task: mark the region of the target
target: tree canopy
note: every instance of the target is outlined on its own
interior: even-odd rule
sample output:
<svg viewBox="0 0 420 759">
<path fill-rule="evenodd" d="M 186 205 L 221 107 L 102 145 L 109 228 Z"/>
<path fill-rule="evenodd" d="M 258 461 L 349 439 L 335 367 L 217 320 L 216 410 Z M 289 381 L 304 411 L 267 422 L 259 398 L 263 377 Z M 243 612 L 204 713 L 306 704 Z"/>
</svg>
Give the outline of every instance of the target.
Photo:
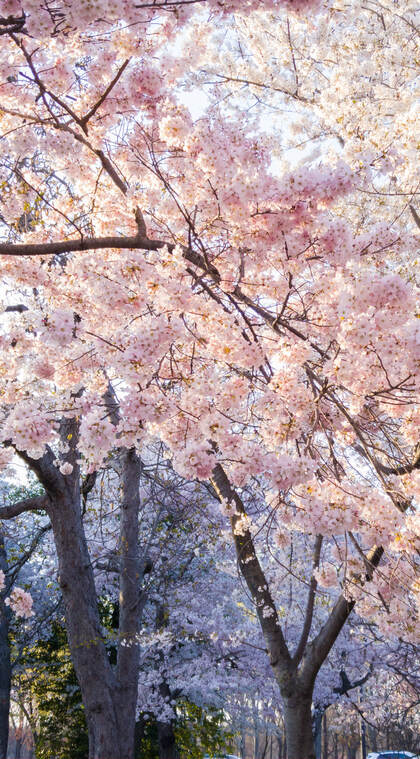
<svg viewBox="0 0 420 759">
<path fill-rule="evenodd" d="M 110 759 L 111 750 L 131 759 L 133 747 L 107 745 L 106 731 L 126 732 L 115 705 L 124 690 L 133 730 L 140 669 L 138 644 L 130 652 L 124 642 L 139 639 L 146 557 L 139 549 L 141 478 L 157 445 L 162 447 L 179 486 L 203 488 L 221 533 L 229 523 L 237 564 L 259 622 L 274 679 L 283 699 L 289 759 L 313 757 L 311 713 L 318 674 L 356 606 L 357 614 L 385 634 L 416 644 L 420 584 L 418 579 L 420 458 L 418 431 L 419 326 L 417 270 L 419 211 L 418 140 L 418 33 L 414 1 L 334 3 L 311 0 L 218 0 L 99 3 L 7 0 L 0 19 L 0 232 L 0 260 L 2 289 L 0 458 L 5 468 L 16 454 L 38 478 L 43 492 L 0 508 L 0 519 L 44 509 L 52 523 L 70 647 L 87 714 L 90 759 Z M 118 536 L 120 612 L 116 675 L 107 658 L 84 511 L 99 474 L 111 465 L 120 481 Z M 290 628 L 283 620 L 281 549 L 289 552 L 289 571 L 301 587 L 289 604 L 297 610 Z M 98 683 L 106 681 L 108 694 L 100 729 L 97 717 Z M 14 608 L 30 613 L 30 597 L 19 595 Z M 197 543 L 207 533 L 197 521 Z M 300 556 L 293 568 L 293 545 Z"/>
</svg>

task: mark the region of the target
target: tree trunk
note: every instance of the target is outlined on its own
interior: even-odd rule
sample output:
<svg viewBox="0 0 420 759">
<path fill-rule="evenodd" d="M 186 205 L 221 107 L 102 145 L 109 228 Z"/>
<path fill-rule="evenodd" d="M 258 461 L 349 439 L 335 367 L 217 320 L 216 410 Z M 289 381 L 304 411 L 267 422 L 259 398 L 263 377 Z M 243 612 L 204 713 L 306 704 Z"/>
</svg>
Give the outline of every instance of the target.
<svg viewBox="0 0 420 759">
<path fill-rule="evenodd" d="M 287 759 L 315 759 L 315 749 L 312 728 L 311 705 L 312 700 L 311 696 L 305 696 L 297 694 L 284 699 L 284 716 L 287 747 Z"/>
<path fill-rule="evenodd" d="M 328 745 L 328 730 L 327 711 L 324 712 L 323 721 L 323 748 L 322 753 L 323 759 L 328 759 L 328 752 L 329 754 Z"/>
<path fill-rule="evenodd" d="M 14 759 L 21 759 L 21 753 L 22 745 L 23 743 L 22 738 L 18 737 L 17 739 L 16 737 L 15 754 Z"/>
<path fill-rule="evenodd" d="M 241 732 L 241 738 L 240 749 L 241 759 L 244 759 L 246 750 L 246 732 L 244 727 L 242 727 Z"/>
<path fill-rule="evenodd" d="M 11 677 L 10 647 L 8 638 L 9 624 L 9 611 L 5 605 L 4 600 L 6 591 L 1 594 L 0 605 L 0 759 L 6 759 L 8 742 Z M 5 574 L 7 570 L 7 558 L 4 543 L 4 537 L 0 531 L 0 568 Z"/>
<path fill-rule="evenodd" d="M 158 731 L 159 759 L 179 759 L 179 753 L 177 749 L 174 731 L 172 722 L 157 722 Z"/>
<path fill-rule="evenodd" d="M 53 529 L 59 564 L 59 579 L 64 601 L 68 640 L 73 662 L 80 686 L 85 708 L 89 739 L 89 759 L 134 759 L 134 724 L 135 704 L 127 703 L 127 693 L 121 698 L 120 689 L 109 661 L 102 634 L 92 568 L 84 534 L 79 499 L 67 495 L 54 502 L 50 510 L 50 517 Z"/>
<path fill-rule="evenodd" d="M 118 717 L 114 702 L 116 698 L 116 683 L 108 658 L 102 635 L 92 568 L 84 534 L 79 498 L 67 493 L 59 499 L 55 499 L 50 510 L 50 517 L 54 534 L 59 566 L 59 579 L 64 601 L 68 641 L 85 708 L 89 739 L 89 759 L 115 759 L 126 755 L 120 754 Z"/>
<path fill-rule="evenodd" d="M 262 750 L 261 755 L 260 759 L 265 759 L 267 751 L 268 745 L 268 735 L 267 732 L 265 735 L 265 739 L 263 751 Z"/>
<path fill-rule="evenodd" d="M 179 752 L 177 748 L 174 727 L 174 720 L 168 720 L 165 722 L 157 721 L 158 735 L 159 759 L 179 759 Z M 159 688 L 160 694 L 164 702 L 168 703 L 172 700 L 172 695 L 168 684 L 164 676 Z M 166 625 L 166 620 L 164 621 L 165 610 L 163 605 L 158 606 L 157 621 L 157 629 Z"/>
<path fill-rule="evenodd" d="M 376 730 L 374 726 L 368 726 L 369 742 L 369 747 L 372 752 L 376 752 L 377 750 L 377 743 Z"/>
<path fill-rule="evenodd" d="M 59 580 L 64 602 L 68 642 L 85 709 L 89 740 L 89 759 L 134 759 L 135 743 L 135 714 L 137 694 L 139 658 L 136 640 L 140 615 L 139 602 L 140 579 L 137 552 L 137 523 L 138 519 L 140 462 L 133 451 L 123 453 L 123 496 L 122 500 L 120 562 L 121 566 L 119 646 L 116 671 L 111 665 L 102 632 L 93 572 L 82 519 L 79 466 L 77 460 L 78 423 L 74 420 L 61 420 L 60 435 L 64 441 L 72 440 L 67 458 L 73 466 L 73 473 L 64 477 L 57 468 L 54 454 L 48 449 L 41 459 L 33 460 L 24 453 L 20 454 L 37 475 L 47 492 L 49 500 L 47 508 L 53 531 L 58 560 Z M 134 645 L 123 648 L 121 638 Z"/>
<path fill-rule="evenodd" d="M 322 726 L 323 712 L 322 708 L 318 706 L 315 710 L 313 718 L 313 729 L 314 735 L 315 749 L 316 759 L 321 759 L 322 737 Z"/>
<path fill-rule="evenodd" d="M 119 544 L 120 566 L 119 621 L 119 638 L 116 673 L 119 691 L 119 702 L 123 706 L 120 718 L 120 736 L 122 756 L 134 756 L 136 711 L 140 662 L 138 636 L 140 626 L 142 607 L 141 603 L 140 584 L 144 569 L 140 566 L 138 542 L 138 523 L 140 504 L 140 492 L 139 488 L 141 469 L 141 462 L 134 449 L 121 451 L 121 470 L 120 474 L 122 494 L 120 517 L 120 539 Z M 121 717 L 126 724 L 121 726 Z"/>
<path fill-rule="evenodd" d="M 78 450 L 79 424 L 77 420 L 64 418 L 60 424 L 60 438 L 68 445 L 66 459 L 73 467 L 71 474 L 63 476 L 58 468 L 55 454 L 48 447 L 40 459 L 32 459 L 24 450 L 17 453 L 34 472 L 47 493 L 45 508 L 51 521 L 58 561 L 59 581 L 64 602 L 68 642 L 85 709 L 89 740 L 89 759 L 134 759 L 135 745 L 135 724 L 139 663 L 139 652 L 136 640 L 141 612 L 140 595 L 141 574 L 137 552 L 140 461 L 133 450 L 122 450 L 122 505 L 120 543 L 120 606 L 119 645 L 116 670 L 111 665 L 102 632 L 93 572 L 82 520 L 79 456 Z M 134 644 L 124 648 L 125 641 Z"/>
<path fill-rule="evenodd" d="M 8 623 L 7 616 L 3 602 L 2 604 L 3 608 L 0 612 L 0 759 L 6 759 L 7 753 L 9 726 L 10 692 L 11 682 L 11 674 L 10 651 L 8 636 Z"/>
</svg>

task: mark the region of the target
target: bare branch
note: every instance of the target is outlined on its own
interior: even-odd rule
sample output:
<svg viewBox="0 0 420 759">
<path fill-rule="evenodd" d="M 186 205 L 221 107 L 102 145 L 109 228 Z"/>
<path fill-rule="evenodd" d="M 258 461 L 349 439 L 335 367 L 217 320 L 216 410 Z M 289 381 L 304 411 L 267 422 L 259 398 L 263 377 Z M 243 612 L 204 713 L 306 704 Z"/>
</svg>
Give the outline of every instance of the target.
<svg viewBox="0 0 420 759">
<path fill-rule="evenodd" d="M 293 657 L 293 664 L 298 665 L 303 655 L 308 639 L 312 623 L 315 598 L 317 586 L 317 582 L 313 574 L 312 574 L 308 596 L 304 623 L 300 639 L 295 653 Z M 323 540 L 322 536 L 318 535 L 315 540 L 313 564 L 313 570 L 317 569 L 319 565 L 321 547 Z"/>
<path fill-rule="evenodd" d="M 239 524 L 242 519 L 247 516 L 244 504 L 237 492 L 233 489 L 227 476 L 221 465 L 217 464 L 212 473 L 211 482 L 219 499 L 232 505 L 231 527 L 239 566 L 253 599 L 268 649 L 272 667 L 282 676 L 287 677 L 291 659 L 290 655 L 280 624 L 276 607 L 268 586 L 268 582 L 257 556 L 252 536 L 248 528 Z"/>
<path fill-rule="evenodd" d="M 94 105 L 85 116 L 80 119 L 80 124 L 85 128 L 89 121 L 103 103 L 109 94 L 120 78 L 131 59 L 129 58 L 124 61 L 124 62 L 102 95 Z"/>
<path fill-rule="evenodd" d="M 138 235 L 140 239 L 147 238 L 147 230 L 143 214 L 140 208 L 136 206 L 135 213 L 135 218 L 138 229 Z"/>
<path fill-rule="evenodd" d="M 8 578 L 9 584 L 13 584 L 19 571 L 25 563 L 29 560 L 41 541 L 45 533 L 51 530 L 51 524 L 49 523 L 39 529 L 33 539 L 32 539 L 29 547 L 9 569 L 8 574 Z"/>
<path fill-rule="evenodd" d="M 299 95 L 297 90 L 294 92 L 286 89 L 262 82 L 224 75 L 217 72 L 203 72 L 218 77 L 220 81 L 227 82 L 240 83 L 250 87 L 255 87 L 275 92 L 279 92 L 293 99 L 303 102 L 311 102 L 309 99 Z"/>
<path fill-rule="evenodd" d="M 414 220 L 418 228 L 420 228 L 420 218 L 416 210 L 413 205 L 410 204 L 409 207 Z"/>
<path fill-rule="evenodd" d="M 25 512 L 42 510 L 47 511 L 50 505 L 50 500 L 47 494 L 21 500 L 19 502 L 0 508 L 0 519 L 6 520 L 7 519 L 11 519 Z"/>
<path fill-rule="evenodd" d="M 174 251 L 175 245 L 161 240 L 152 240 L 147 237 L 138 236 L 132 237 L 81 238 L 74 240 L 69 240 L 46 243 L 24 244 L 4 243 L 0 244 L 0 255 L 25 256 L 41 256 L 58 255 L 73 252 L 104 249 L 131 249 L 156 251 L 166 246 L 170 254 Z M 217 269 L 211 263 L 207 264 L 203 256 L 190 248 L 183 247 L 184 257 L 191 263 L 199 267 L 211 276 L 215 282 L 220 282 L 220 275 Z"/>
<path fill-rule="evenodd" d="M 166 243 L 159 241 L 154 241 L 147 238 L 141 239 L 137 237 L 115 237 L 93 238 L 85 238 L 47 243 L 29 244 L 22 244 L 4 243 L 0 244 L 0 255 L 25 256 L 40 256 L 57 255 L 66 253 L 102 249 L 132 249 L 157 250 L 163 247 Z M 174 244 L 168 247 L 174 248 Z"/>
<path fill-rule="evenodd" d="M 16 453 L 36 475 L 39 481 L 48 493 L 54 493 L 60 490 L 63 484 L 63 477 L 56 465 L 56 458 L 49 446 L 46 446 L 45 453 L 41 458 L 35 459 L 30 456 L 26 451 L 22 451 L 13 446 Z"/>
<path fill-rule="evenodd" d="M 307 653 L 304 658 L 301 674 L 302 681 L 313 682 L 321 666 L 336 640 L 355 605 L 355 601 L 347 599 L 344 595 L 341 595 L 336 602 L 327 620 L 317 635 L 307 647 Z M 366 559 L 371 568 L 371 574 L 369 579 L 371 579 L 375 568 L 378 566 L 383 555 L 383 548 L 375 546 L 367 555 Z"/>
<path fill-rule="evenodd" d="M 24 313 L 22 312 L 28 311 L 28 307 L 23 304 L 18 304 L 14 305 L 10 305 L 5 308 L 4 313 L 13 312 Z"/>
<path fill-rule="evenodd" d="M 414 451 L 414 455 L 412 461 L 409 463 L 393 467 L 387 466 L 378 461 L 375 457 L 374 464 L 376 470 L 384 474 L 389 475 L 402 476 L 420 468 L 420 444 L 417 444 Z M 353 447 L 360 455 L 372 462 L 372 455 L 368 456 L 366 452 L 361 446 L 357 445 Z"/>
</svg>

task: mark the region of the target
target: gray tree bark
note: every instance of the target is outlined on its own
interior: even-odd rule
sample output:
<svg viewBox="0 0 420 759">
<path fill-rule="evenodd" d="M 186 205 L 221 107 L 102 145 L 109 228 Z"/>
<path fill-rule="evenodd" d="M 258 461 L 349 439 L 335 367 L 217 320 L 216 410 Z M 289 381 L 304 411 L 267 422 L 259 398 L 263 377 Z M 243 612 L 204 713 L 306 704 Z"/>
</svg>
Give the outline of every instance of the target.
<svg viewBox="0 0 420 759">
<path fill-rule="evenodd" d="M 11 670 L 10 647 L 8 635 L 9 631 L 9 611 L 4 602 L 7 588 L 0 595 L 0 759 L 6 759 L 9 733 L 9 720 L 11 677 Z M 6 575 L 7 569 L 7 559 L 3 535 L 0 531 L 0 568 Z"/>
<path fill-rule="evenodd" d="M 141 462 L 134 449 L 122 451 L 120 455 L 121 467 L 120 475 L 122 492 L 120 522 L 120 539 L 119 543 L 120 565 L 119 622 L 119 642 L 118 646 L 116 676 L 118 686 L 117 690 L 120 703 L 124 705 L 123 719 L 126 725 L 122 726 L 121 739 L 123 756 L 134 757 L 134 748 L 137 698 L 140 660 L 139 644 L 137 638 L 140 627 L 141 614 L 144 603 L 140 590 L 140 585 L 145 565 L 141 564 L 138 551 L 140 495 L 139 487 L 141 471 Z"/>
<path fill-rule="evenodd" d="M 311 716 L 312 694 L 305 694 L 295 693 L 290 697 L 284 699 L 284 716 L 287 747 L 287 755 L 288 759 L 315 759 L 315 754 L 314 741 L 312 731 L 312 720 Z"/>
<path fill-rule="evenodd" d="M 157 720 L 159 759 L 180 759 L 179 752 L 177 747 L 174 729 L 174 720 L 161 721 Z M 156 616 L 156 629 L 158 630 L 166 627 L 168 620 L 164 604 L 160 602 L 157 607 Z M 170 702 L 173 697 L 164 672 L 163 678 L 159 686 L 159 691 L 162 698 L 165 702 Z M 160 657 L 163 664 L 163 656 L 161 652 Z"/>
<path fill-rule="evenodd" d="M 73 663 L 80 686 L 86 715 L 89 739 L 89 759 L 134 759 L 135 743 L 135 724 L 139 663 L 139 650 L 135 643 L 140 623 L 141 610 L 140 599 L 141 568 L 138 553 L 138 533 L 140 461 L 134 451 L 121 450 L 119 455 L 122 490 L 120 529 L 120 605 L 119 638 L 116 669 L 110 663 L 101 627 L 93 572 L 85 535 L 82 516 L 80 472 L 77 460 L 78 424 L 73 420 L 63 420 L 60 431 L 62 439 L 71 441 L 66 460 L 72 464 L 74 472 L 63 477 L 56 465 L 54 453 L 48 449 L 42 458 L 33 461 L 25 452 L 18 452 L 36 474 L 47 494 L 39 500 L 49 515 L 53 531 L 58 560 L 59 580 L 64 602 L 68 640 Z M 125 647 L 126 641 L 134 644 Z"/>
<path fill-rule="evenodd" d="M 323 709 L 319 707 L 315 709 L 313 717 L 313 730 L 315 745 L 315 751 L 316 759 L 321 759 L 322 739 L 322 729 Z"/>
<path fill-rule="evenodd" d="M 119 727 L 117 713 L 119 708 L 116 697 L 116 678 L 109 662 L 100 622 L 93 574 L 83 528 L 79 494 L 65 492 L 52 494 L 49 514 L 53 530 L 58 559 L 59 573 L 59 581 L 64 601 L 68 641 L 85 708 L 89 737 L 89 759 L 113 759 L 117 756 L 126 757 L 120 753 L 119 738 Z"/>
<path fill-rule="evenodd" d="M 158 729 L 158 737 L 159 759 L 181 759 L 176 745 L 176 741 L 172 722 L 162 722 L 158 721 L 157 725 Z"/>
<path fill-rule="evenodd" d="M 305 618 L 299 643 L 293 656 L 289 651 L 268 582 L 258 558 L 251 532 L 242 526 L 237 530 L 237 524 L 247 513 L 241 498 L 232 486 L 222 466 L 218 463 L 213 470 L 211 481 L 218 498 L 229 504 L 231 509 L 231 526 L 239 568 L 250 592 L 265 640 L 271 666 L 279 687 L 284 705 L 284 715 L 287 749 L 287 759 L 315 759 L 316 755 L 311 713 L 314 684 L 318 673 L 354 607 L 354 603 L 341 596 L 337 600 L 327 620 L 316 636 L 310 641 L 315 596 L 317 585 L 313 576 L 309 588 Z M 382 556 L 382 549 L 376 547 L 366 556 L 367 571 L 366 580 L 370 579 Z M 322 538 L 317 536 L 314 547 L 313 567 L 318 566 Z"/>
<path fill-rule="evenodd" d="M 328 722 L 327 711 L 324 712 L 323 721 L 323 759 L 328 759 L 329 752 L 328 739 Z"/>
</svg>

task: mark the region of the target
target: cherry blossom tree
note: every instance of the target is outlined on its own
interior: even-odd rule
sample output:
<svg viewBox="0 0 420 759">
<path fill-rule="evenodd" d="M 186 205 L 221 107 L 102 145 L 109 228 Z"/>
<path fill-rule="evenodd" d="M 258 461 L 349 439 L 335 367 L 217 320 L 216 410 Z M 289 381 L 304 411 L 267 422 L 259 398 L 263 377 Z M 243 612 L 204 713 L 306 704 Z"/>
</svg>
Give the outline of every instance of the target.
<svg viewBox="0 0 420 759">
<path fill-rule="evenodd" d="M 281 174 L 275 171 L 276 137 L 234 99 L 219 102 L 217 87 L 197 118 L 183 99 L 186 69 L 201 76 L 204 56 L 213 71 L 223 35 L 236 60 L 248 57 L 232 31 L 236 28 L 266 31 L 262 58 L 273 60 L 268 31 L 278 14 L 283 20 L 298 100 L 298 69 L 288 13 L 309 12 L 309 30 L 328 30 L 327 40 L 334 37 L 337 11 L 311 1 L 121 3 L 96 5 L 62 2 L 61 6 L 9 0 L 1 18 L 2 242 L 0 246 L 5 322 L 1 338 L 3 464 L 14 449 L 44 485 L 45 495 L 0 511 L 4 519 L 35 508 L 45 508 L 53 526 L 70 645 L 88 716 L 91 759 L 131 758 L 139 660 L 135 646 L 120 647 L 116 678 L 109 666 L 99 624 L 94 583 L 83 526 L 81 492 L 112 451 L 118 451 L 122 481 L 120 639 L 136 638 L 140 589 L 129 580 L 141 570 L 137 543 L 141 449 L 156 437 L 169 448 L 174 468 L 184 477 L 206 481 L 230 520 L 240 570 L 254 603 L 284 707 L 289 759 L 309 759 L 314 755 L 311 712 L 316 676 L 355 606 L 366 614 L 415 637 L 416 557 L 419 475 L 417 380 L 419 360 L 416 283 L 398 261 L 415 262 L 416 227 L 377 213 L 378 203 L 368 204 L 366 216 L 357 211 L 361 190 L 367 188 L 366 160 L 302 166 Z M 292 531 L 313 535 L 306 604 L 297 648 L 291 652 L 276 601 L 275 586 L 257 539 L 256 497 L 275 517 L 279 539 L 287 542 Z M 335 587 L 330 612 L 310 638 L 319 588 Z M 380 188 L 386 182 L 395 157 L 390 149 L 386 158 L 374 164 Z M 364 23 L 342 11 L 337 39 Z M 413 198 L 411 179 L 404 177 L 404 192 Z M 325 102 L 320 99 L 319 118 L 327 122 Z M 311 86 L 318 68 L 310 59 Z"/>
</svg>

